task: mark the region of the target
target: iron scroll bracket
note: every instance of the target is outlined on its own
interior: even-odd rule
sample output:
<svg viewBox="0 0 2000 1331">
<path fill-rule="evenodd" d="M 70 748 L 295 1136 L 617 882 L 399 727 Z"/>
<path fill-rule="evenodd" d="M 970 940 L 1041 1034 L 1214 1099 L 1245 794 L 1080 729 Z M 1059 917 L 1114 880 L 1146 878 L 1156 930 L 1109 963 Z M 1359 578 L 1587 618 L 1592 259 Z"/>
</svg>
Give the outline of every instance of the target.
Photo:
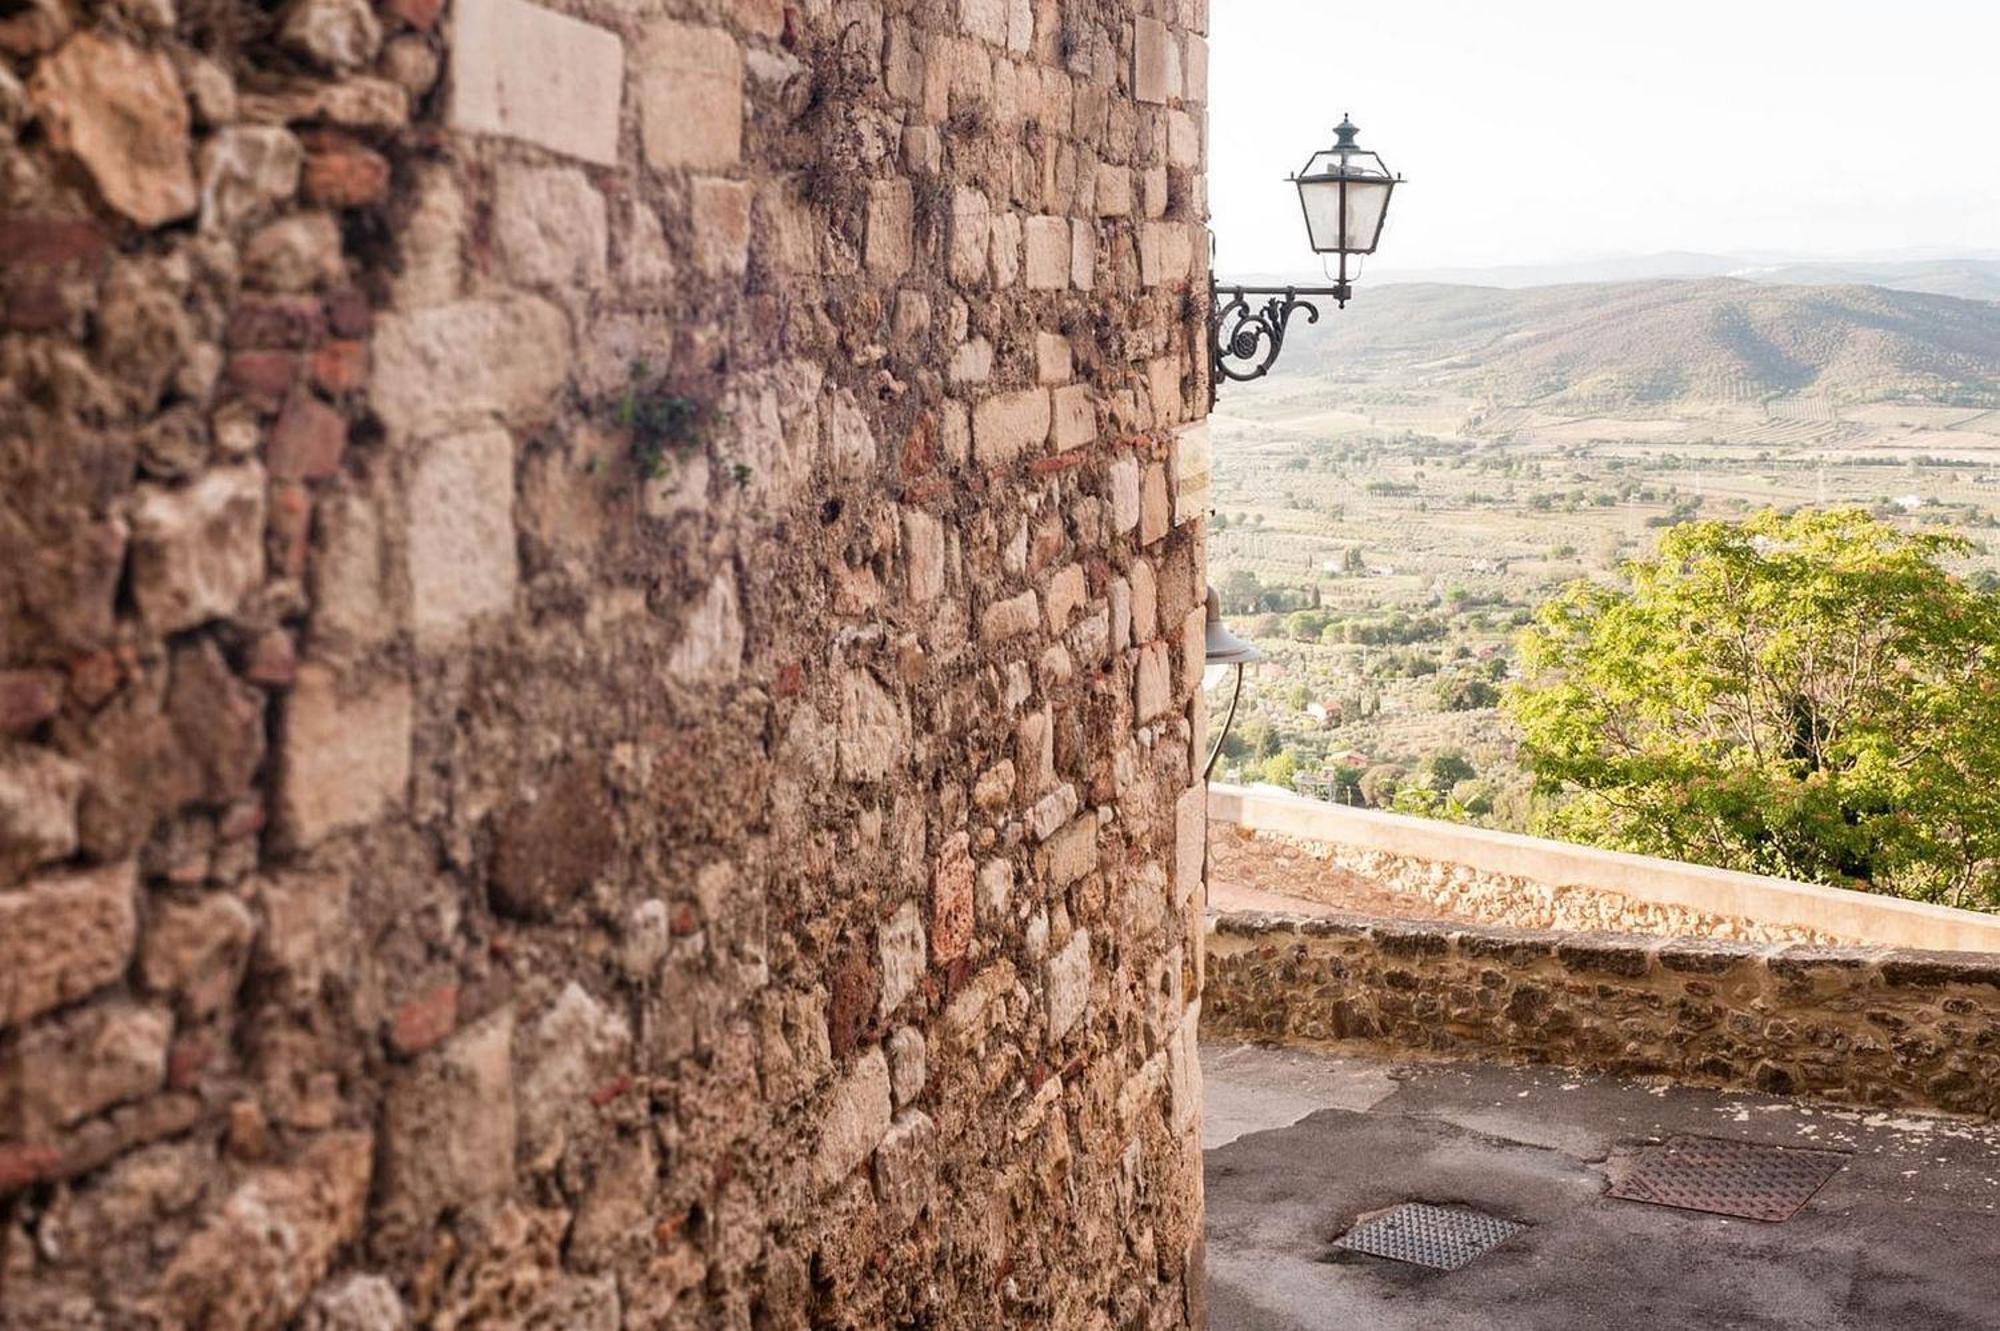
<svg viewBox="0 0 2000 1331">
<path fill-rule="evenodd" d="M 1352 294 L 1351 285 L 1345 282 L 1329 287 L 1265 287 L 1217 284 L 1211 276 L 1209 330 L 1211 409 L 1221 380 L 1247 382 L 1266 376 L 1280 355 L 1291 317 L 1302 310 L 1311 324 L 1319 320 L 1319 309 L 1313 300 L 1328 299 L 1343 307 Z"/>
</svg>

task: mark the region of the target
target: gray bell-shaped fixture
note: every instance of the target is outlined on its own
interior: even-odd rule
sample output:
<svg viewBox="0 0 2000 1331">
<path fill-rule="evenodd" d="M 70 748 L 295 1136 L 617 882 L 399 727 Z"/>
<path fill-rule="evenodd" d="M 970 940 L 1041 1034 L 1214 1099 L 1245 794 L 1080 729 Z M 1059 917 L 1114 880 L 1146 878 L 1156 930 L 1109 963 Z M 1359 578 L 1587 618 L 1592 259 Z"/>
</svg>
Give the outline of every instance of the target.
<svg viewBox="0 0 2000 1331">
<path fill-rule="evenodd" d="M 1218 595 L 1212 586 L 1207 592 L 1205 606 L 1205 663 L 1209 665 L 1241 665 L 1259 662 L 1264 659 L 1263 654 L 1250 643 L 1236 636 L 1221 620 Z"/>
</svg>

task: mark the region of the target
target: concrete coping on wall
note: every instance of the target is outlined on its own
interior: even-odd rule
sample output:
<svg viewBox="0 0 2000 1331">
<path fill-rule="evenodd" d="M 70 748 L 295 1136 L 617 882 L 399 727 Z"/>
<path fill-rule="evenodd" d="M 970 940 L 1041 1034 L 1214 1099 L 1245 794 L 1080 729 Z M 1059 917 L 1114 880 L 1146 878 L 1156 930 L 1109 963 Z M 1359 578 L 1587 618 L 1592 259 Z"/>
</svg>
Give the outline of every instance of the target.
<svg viewBox="0 0 2000 1331">
<path fill-rule="evenodd" d="M 1331 804 L 1275 790 L 1216 784 L 1209 787 L 1209 820 L 1301 839 L 1349 846 L 1520 878 L 1554 887 L 1576 887 L 1617 893 L 1635 900 L 1849 938 L 1885 947 L 1950 952 L 2000 953 L 2000 916 L 1861 892 L 1595 848 L 1466 825 Z"/>
</svg>

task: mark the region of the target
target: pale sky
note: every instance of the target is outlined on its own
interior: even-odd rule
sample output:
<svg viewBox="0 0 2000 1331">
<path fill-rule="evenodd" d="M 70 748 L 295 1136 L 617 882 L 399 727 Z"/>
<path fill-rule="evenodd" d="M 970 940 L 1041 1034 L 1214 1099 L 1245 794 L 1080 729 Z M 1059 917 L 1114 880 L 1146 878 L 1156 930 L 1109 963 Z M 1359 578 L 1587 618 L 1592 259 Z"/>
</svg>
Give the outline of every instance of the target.
<svg viewBox="0 0 2000 1331">
<path fill-rule="evenodd" d="M 1776 251 L 1855 256 L 1901 250 L 2000 250 L 2000 0 L 1385 0 L 1353 5 L 1320 0 L 1210 0 L 1210 201 L 1219 272 L 1317 271 L 1288 174 L 1328 143 L 1343 110 L 1361 127 L 1360 141 L 1409 179 L 1396 195 L 1375 263 L 1383 269 L 1543 262 L 1622 253 Z"/>
</svg>

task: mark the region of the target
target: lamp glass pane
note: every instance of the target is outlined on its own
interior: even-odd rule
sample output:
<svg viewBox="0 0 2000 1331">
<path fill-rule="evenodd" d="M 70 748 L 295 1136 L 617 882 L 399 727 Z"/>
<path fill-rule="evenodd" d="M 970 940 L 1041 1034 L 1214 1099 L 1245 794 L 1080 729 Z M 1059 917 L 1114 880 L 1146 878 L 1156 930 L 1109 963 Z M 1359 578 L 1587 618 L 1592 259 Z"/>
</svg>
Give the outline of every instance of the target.
<svg viewBox="0 0 2000 1331">
<path fill-rule="evenodd" d="M 1374 252 L 1393 183 L 1373 178 L 1302 180 L 1298 184 L 1307 222 L 1311 247 L 1317 252 L 1363 254 Z M 1346 196 L 1346 226 L 1344 235 L 1340 223 L 1342 185 Z"/>
<path fill-rule="evenodd" d="M 1391 190 L 1389 182 L 1367 181 L 1348 181 L 1346 192 L 1347 226 L 1346 250 L 1351 253 L 1370 253 L 1375 249 Z"/>
<path fill-rule="evenodd" d="M 1302 181 L 1298 185 L 1305 212 L 1311 247 L 1317 253 L 1336 253 L 1340 247 L 1340 183 L 1332 180 Z"/>
</svg>

